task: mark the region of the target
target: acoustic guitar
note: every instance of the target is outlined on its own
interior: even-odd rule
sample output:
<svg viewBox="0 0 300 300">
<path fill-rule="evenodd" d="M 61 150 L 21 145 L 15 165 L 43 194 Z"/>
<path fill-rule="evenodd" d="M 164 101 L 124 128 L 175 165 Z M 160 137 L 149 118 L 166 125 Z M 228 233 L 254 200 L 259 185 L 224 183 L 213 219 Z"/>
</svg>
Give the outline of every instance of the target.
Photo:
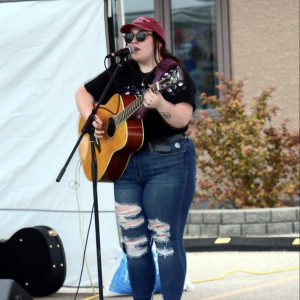
<svg viewBox="0 0 300 300">
<path fill-rule="evenodd" d="M 61 240 L 56 231 L 49 227 L 45 226 L 35 226 L 21 229 L 14 234 L 8 239 L 4 239 L 0 240 L 0 279 L 12 279 L 17 282 L 20 286 L 32 296 L 37 297 L 47 296 L 57 291 L 63 285 L 66 275 L 66 262 L 64 250 Z"/>
<path fill-rule="evenodd" d="M 143 104 L 145 93 L 140 96 L 115 94 L 105 105 L 100 105 L 97 114 L 103 122 L 103 127 L 105 132 L 101 140 L 96 139 L 95 146 L 95 153 L 97 164 L 97 181 L 110 182 L 115 182 L 123 175 L 130 158 L 133 153 L 141 148 L 144 139 L 143 126 L 143 119 L 135 113 L 144 108 Z M 183 76 L 181 67 L 177 67 L 174 71 L 168 73 L 159 81 L 149 88 L 155 93 L 166 89 L 170 91 L 182 85 Z M 88 134 L 85 134 L 79 146 L 79 154 L 85 174 L 88 180 L 92 181 L 91 160 L 92 162 L 91 147 L 91 143 Z M 85 123 L 84 119 L 80 117 L 78 129 L 79 136 Z"/>
</svg>

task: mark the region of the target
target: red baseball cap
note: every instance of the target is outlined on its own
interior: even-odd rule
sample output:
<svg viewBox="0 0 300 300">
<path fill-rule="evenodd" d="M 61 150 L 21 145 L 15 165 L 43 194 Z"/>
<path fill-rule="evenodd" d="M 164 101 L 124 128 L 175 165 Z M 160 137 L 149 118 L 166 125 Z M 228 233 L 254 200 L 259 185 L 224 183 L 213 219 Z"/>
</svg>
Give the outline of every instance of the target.
<svg viewBox="0 0 300 300">
<path fill-rule="evenodd" d="M 154 31 L 155 32 L 161 37 L 164 42 L 165 40 L 165 32 L 162 26 L 156 19 L 145 16 L 142 16 L 136 19 L 131 23 L 126 24 L 121 27 L 120 30 L 121 33 L 127 33 L 130 29 L 132 26 L 136 26 L 144 30 L 150 31 Z"/>
</svg>

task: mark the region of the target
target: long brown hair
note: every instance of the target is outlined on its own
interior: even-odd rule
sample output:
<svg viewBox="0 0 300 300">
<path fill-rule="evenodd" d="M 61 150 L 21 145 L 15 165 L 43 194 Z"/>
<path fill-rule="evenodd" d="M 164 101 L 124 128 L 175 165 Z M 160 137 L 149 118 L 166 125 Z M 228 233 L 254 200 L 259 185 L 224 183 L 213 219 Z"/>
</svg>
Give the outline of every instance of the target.
<svg viewBox="0 0 300 300">
<path fill-rule="evenodd" d="M 159 53 L 159 56 L 163 58 L 170 58 L 175 61 L 179 64 L 181 64 L 181 60 L 175 56 L 169 51 L 167 49 L 165 43 L 166 42 L 159 37 L 156 32 L 153 32 L 154 46 L 154 53 Z M 157 61 L 157 57 L 155 54 L 155 61 L 158 66 L 159 62 Z M 161 47 L 160 45 L 161 43 Z"/>
</svg>

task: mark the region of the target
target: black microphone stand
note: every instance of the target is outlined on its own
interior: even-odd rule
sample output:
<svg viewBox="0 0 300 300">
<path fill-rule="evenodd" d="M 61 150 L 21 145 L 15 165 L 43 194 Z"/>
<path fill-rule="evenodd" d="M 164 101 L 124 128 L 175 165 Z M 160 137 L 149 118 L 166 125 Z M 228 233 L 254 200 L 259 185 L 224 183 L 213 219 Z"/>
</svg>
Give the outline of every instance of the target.
<svg viewBox="0 0 300 300">
<path fill-rule="evenodd" d="M 59 174 L 56 180 L 58 182 L 60 181 L 67 168 L 81 141 L 84 135 L 87 133 L 90 135 L 91 151 L 91 157 L 92 155 L 91 164 L 92 177 L 93 189 L 93 198 L 94 202 L 93 204 L 95 220 L 96 246 L 97 256 L 98 281 L 100 300 L 103 300 L 103 287 L 102 270 L 101 257 L 100 234 L 100 230 L 98 210 L 97 180 L 97 163 L 95 151 L 95 146 L 94 127 L 91 125 L 94 120 L 94 116 L 96 115 L 97 111 L 101 104 L 117 74 L 124 64 L 126 58 L 121 58 L 119 62 L 99 100 L 97 104 L 92 111 L 81 130 L 81 134 L 66 162 Z"/>
</svg>

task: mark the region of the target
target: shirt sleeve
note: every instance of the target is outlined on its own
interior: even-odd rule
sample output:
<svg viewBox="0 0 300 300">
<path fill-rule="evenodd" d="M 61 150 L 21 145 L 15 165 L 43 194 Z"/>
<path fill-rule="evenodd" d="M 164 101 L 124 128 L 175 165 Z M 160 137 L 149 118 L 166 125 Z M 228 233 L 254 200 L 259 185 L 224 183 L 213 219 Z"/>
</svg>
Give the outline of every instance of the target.
<svg viewBox="0 0 300 300">
<path fill-rule="evenodd" d="M 186 102 L 191 104 L 193 108 L 194 111 L 196 107 L 195 101 L 196 91 L 194 83 L 192 79 L 186 70 L 182 67 L 181 66 L 183 73 L 183 82 L 182 80 L 183 85 L 181 86 L 177 83 L 175 88 L 171 86 L 171 89 L 168 89 L 162 93 L 165 99 L 170 102 L 174 104 L 177 104 L 182 102 Z"/>
<path fill-rule="evenodd" d="M 114 71 L 113 67 L 111 67 L 107 70 L 106 70 L 100 74 L 85 83 L 84 86 L 88 93 L 90 93 L 93 97 L 96 104 L 100 99 L 103 93 L 103 92 L 108 84 L 111 77 L 111 75 Z M 107 94 L 103 100 L 102 104 L 106 104 L 109 99 L 115 94 L 116 90 L 116 89 L 113 82 L 111 87 L 108 89 Z"/>
</svg>

